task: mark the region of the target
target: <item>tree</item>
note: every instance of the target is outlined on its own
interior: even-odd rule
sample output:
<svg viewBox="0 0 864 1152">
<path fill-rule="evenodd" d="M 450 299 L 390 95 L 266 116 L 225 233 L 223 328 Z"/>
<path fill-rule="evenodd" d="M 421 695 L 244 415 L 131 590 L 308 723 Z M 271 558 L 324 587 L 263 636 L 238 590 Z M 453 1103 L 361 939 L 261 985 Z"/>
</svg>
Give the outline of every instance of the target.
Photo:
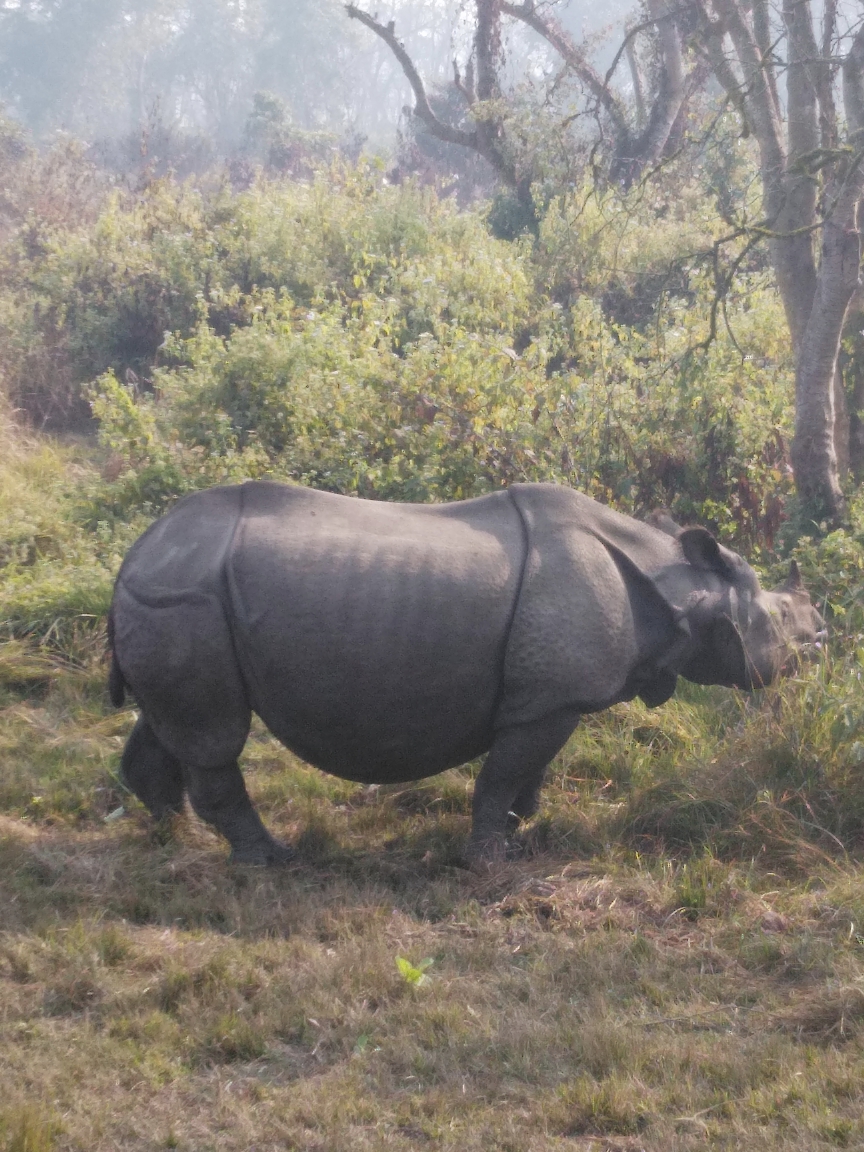
<svg viewBox="0 0 864 1152">
<path fill-rule="evenodd" d="M 682 9 L 666 0 L 646 0 L 647 18 L 629 30 L 606 75 L 602 76 L 589 59 L 586 51 L 551 13 L 548 6 L 538 7 L 536 0 L 525 0 L 519 5 L 502 0 L 501 12 L 523 22 L 555 49 L 592 101 L 598 114 L 605 117 L 613 137 L 608 177 L 616 183 L 629 186 L 650 166 L 674 149 L 681 137 L 688 97 L 704 82 L 704 69 L 696 67 L 686 72 L 679 19 Z M 653 82 L 653 90 L 647 93 L 650 110 L 646 105 L 646 78 L 634 50 L 634 42 L 639 33 L 655 32 L 648 83 Z M 633 99 L 628 99 L 611 87 L 610 81 L 621 58 L 625 53 L 631 70 Z"/>
<path fill-rule="evenodd" d="M 506 109 L 503 105 L 500 79 L 501 53 L 501 0 L 476 0 L 476 20 L 472 55 L 462 76 L 458 65 L 454 60 L 454 84 L 461 93 L 471 114 L 471 124 L 467 127 L 454 125 L 438 116 L 430 102 L 424 82 L 413 60 L 395 33 L 395 21 L 391 20 L 385 25 L 352 3 L 346 5 L 347 15 L 368 27 L 388 45 L 399 63 L 412 88 L 415 99 L 413 113 L 436 139 L 473 150 L 485 158 L 502 182 L 513 190 L 529 224 L 537 226 L 531 190 L 532 172 L 521 164 L 505 129 Z"/>
<path fill-rule="evenodd" d="M 532 30 L 562 60 L 565 73 L 577 80 L 609 141 L 609 179 L 628 187 L 642 172 L 676 147 L 682 133 L 690 96 L 704 83 L 707 68 L 697 62 L 688 70 L 685 64 L 685 50 L 679 19 L 682 9 L 668 0 L 647 0 L 647 18 L 631 29 L 605 76 L 591 63 L 587 51 L 552 13 L 550 5 L 528 0 L 516 5 L 505 0 L 474 0 L 474 33 L 471 55 L 462 68 L 454 59 L 453 83 L 462 95 L 471 121 L 463 127 L 447 122 L 436 114 L 415 61 L 396 34 L 395 20 L 385 24 L 352 3 L 345 5 L 349 17 L 363 23 L 387 44 L 402 67 L 415 95 L 413 114 L 435 138 L 474 150 L 489 162 L 500 180 L 514 191 L 528 219 L 535 220 L 531 185 L 536 176 L 528 151 L 520 147 L 502 91 L 502 17 L 507 17 Z M 631 68 L 633 87 L 638 99 L 634 102 L 611 86 L 612 76 L 625 53 Z M 646 79 L 632 47 L 637 36 L 646 32 L 655 34 L 650 42 L 651 65 Z"/>
<path fill-rule="evenodd" d="M 759 148 L 764 214 L 758 232 L 766 237 L 791 337 L 796 364 L 795 431 L 791 452 L 796 486 L 806 517 L 831 526 L 841 523 L 846 513 L 837 454 L 845 455 L 844 398 L 837 367 L 843 323 L 858 283 L 861 253 L 858 214 L 864 187 L 864 24 L 853 34 L 838 34 L 838 0 L 826 0 L 819 38 L 809 0 L 782 0 L 782 23 L 765 0 L 698 0 L 702 18 L 702 43 L 705 57 Z M 838 112 L 836 93 L 838 72 L 841 78 L 843 117 Z M 781 93 L 781 76 L 785 77 L 785 101 Z"/>
</svg>

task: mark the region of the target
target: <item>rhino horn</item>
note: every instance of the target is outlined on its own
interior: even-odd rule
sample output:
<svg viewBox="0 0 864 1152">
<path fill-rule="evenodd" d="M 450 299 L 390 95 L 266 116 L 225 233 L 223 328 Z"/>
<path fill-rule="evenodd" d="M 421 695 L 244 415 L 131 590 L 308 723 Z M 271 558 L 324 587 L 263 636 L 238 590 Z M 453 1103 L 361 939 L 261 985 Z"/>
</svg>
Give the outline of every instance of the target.
<svg viewBox="0 0 864 1152">
<path fill-rule="evenodd" d="M 678 536 L 685 558 L 693 567 L 701 571 L 709 571 L 727 577 L 731 576 L 731 569 L 716 540 L 708 530 L 699 526 L 682 529 Z"/>
</svg>

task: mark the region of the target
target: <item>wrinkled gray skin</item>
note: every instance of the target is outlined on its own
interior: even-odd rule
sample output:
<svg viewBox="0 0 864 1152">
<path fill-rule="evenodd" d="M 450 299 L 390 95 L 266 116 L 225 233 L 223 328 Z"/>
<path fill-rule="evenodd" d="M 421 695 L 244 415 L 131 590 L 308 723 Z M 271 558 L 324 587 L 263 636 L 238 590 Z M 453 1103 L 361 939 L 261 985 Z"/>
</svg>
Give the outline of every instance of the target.
<svg viewBox="0 0 864 1152">
<path fill-rule="evenodd" d="M 795 571 L 781 590 L 762 592 L 753 569 L 701 528 L 680 529 L 661 516 L 656 527 L 637 522 L 562 486 L 527 484 L 461 503 L 428 506 L 370 502 L 262 481 L 194 493 L 151 527 L 132 547 L 118 576 L 112 608 L 112 698 L 119 705 L 128 684 L 142 711 L 123 753 L 124 779 L 157 818 L 181 809 L 185 790 L 196 812 L 229 839 L 235 861 L 264 864 L 289 859 L 292 851 L 269 836 L 249 800 L 237 762 L 255 712 L 285 746 L 328 773 L 368 784 L 423 778 L 489 752 L 474 791 L 470 856 L 488 860 L 502 855 L 508 823 L 534 813 L 546 767 L 584 715 L 637 696 L 654 706 L 671 697 L 679 674 L 697 682 L 759 688 L 787 670 L 799 646 L 813 643 L 821 624 Z"/>
</svg>

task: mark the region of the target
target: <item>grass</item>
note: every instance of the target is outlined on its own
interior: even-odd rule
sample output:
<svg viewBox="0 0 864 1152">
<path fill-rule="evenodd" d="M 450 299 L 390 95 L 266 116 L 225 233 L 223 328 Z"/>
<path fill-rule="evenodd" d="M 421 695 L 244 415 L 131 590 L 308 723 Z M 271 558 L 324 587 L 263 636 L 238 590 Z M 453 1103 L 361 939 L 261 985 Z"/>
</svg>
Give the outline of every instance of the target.
<svg viewBox="0 0 864 1152">
<path fill-rule="evenodd" d="M 118 540 L 81 537 L 65 493 L 89 482 L 93 467 L 71 450 L 14 440 L 0 463 L 0 588 L 7 626 L 0 653 L 0 1152 L 135 1150 L 442 1150 L 681 1152 L 691 1149 L 827 1149 L 864 1147 L 864 645 L 850 636 L 796 680 L 754 698 L 687 686 L 656 712 L 633 703 L 587 719 L 552 766 L 539 814 L 518 834 L 515 859 L 495 874 L 477 875 L 463 867 L 474 767 L 454 771 L 415 786 L 363 789 L 306 767 L 256 727 L 243 756 L 248 785 L 268 826 L 298 847 L 297 862 L 282 871 L 230 866 L 225 844 L 190 815 L 156 828 L 116 778 L 120 752 L 135 715 L 107 703 L 99 610 Z M 86 553 L 94 577 L 73 576 Z"/>
<path fill-rule="evenodd" d="M 658 712 L 623 706 L 585 724 L 554 764 L 541 812 L 520 836 L 522 855 L 497 874 L 480 877 L 460 866 L 469 820 L 472 771 L 460 769 L 415 787 L 361 788 L 308 769 L 257 728 L 243 761 L 249 786 L 270 828 L 299 845 L 298 863 L 274 872 L 228 865 L 224 844 L 190 816 L 156 830 L 114 776 L 133 712 L 109 709 L 97 650 L 84 651 L 77 662 L 16 640 L 2 649 L 0 822 L 0 1066 L 0 1149 L 17 1149 L 545 1149 L 838 1148 L 864 1144 L 864 871 L 858 863 L 860 789 L 854 770 L 862 689 L 847 665 L 823 666 L 758 702 L 693 688 Z M 406 980 L 397 956 L 427 979 Z"/>
</svg>

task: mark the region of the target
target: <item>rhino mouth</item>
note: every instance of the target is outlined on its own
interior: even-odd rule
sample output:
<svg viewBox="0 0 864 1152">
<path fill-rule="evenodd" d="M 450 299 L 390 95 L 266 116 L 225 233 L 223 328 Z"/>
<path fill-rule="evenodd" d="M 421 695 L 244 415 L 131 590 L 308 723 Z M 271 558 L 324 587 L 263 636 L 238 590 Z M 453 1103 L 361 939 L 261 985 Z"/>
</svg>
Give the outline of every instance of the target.
<svg viewBox="0 0 864 1152">
<path fill-rule="evenodd" d="M 800 671 L 803 665 L 819 660 L 826 649 L 827 628 L 817 632 L 814 640 L 797 643 L 790 653 L 781 670 L 781 675 L 788 675 Z"/>
<path fill-rule="evenodd" d="M 815 634 L 813 640 L 799 641 L 788 641 L 785 646 L 786 650 L 781 661 L 770 672 L 768 676 L 763 675 L 756 664 L 747 659 L 747 675 L 750 689 L 759 689 L 779 678 L 794 676 L 802 671 L 807 665 L 819 660 L 825 649 L 825 641 L 828 631 L 824 629 Z"/>
</svg>

